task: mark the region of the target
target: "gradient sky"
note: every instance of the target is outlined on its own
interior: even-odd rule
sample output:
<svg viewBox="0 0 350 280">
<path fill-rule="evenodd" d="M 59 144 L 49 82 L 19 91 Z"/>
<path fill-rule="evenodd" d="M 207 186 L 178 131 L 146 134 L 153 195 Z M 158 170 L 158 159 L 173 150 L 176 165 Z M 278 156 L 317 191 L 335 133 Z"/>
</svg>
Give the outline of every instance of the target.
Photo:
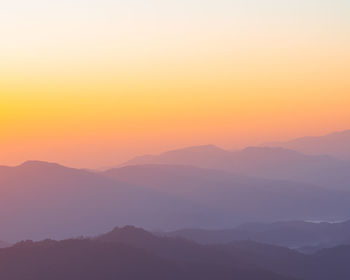
<svg viewBox="0 0 350 280">
<path fill-rule="evenodd" d="M 350 128 L 350 0 L 203 0 L 150 1 L 132 0 L 125 1 L 109 0 L 30 0 L 2 1 L 0 12 L 0 164 L 14 165 L 29 159 L 53 161 L 76 167 L 97 167 L 113 165 L 139 154 L 154 153 L 183 146 L 213 143 L 229 150 L 272 140 L 282 140 L 307 135 L 317 135 Z"/>
</svg>

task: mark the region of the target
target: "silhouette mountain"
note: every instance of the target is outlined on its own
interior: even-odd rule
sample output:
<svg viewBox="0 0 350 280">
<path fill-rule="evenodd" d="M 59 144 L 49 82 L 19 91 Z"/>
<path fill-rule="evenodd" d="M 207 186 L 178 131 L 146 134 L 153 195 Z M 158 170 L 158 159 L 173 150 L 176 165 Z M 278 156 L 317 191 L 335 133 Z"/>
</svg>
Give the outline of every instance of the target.
<svg viewBox="0 0 350 280">
<path fill-rule="evenodd" d="M 85 234 L 93 234 L 107 229 L 116 224 L 126 224 L 131 223 L 150 228 L 175 228 L 181 225 L 189 225 L 200 221 L 207 220 L 206 215 L 211 212 L 214 217 L 221 216 L 218 211 L 194 202 L 172 197 L 166 194 L 127 183 L 109 179 L 98 174 L 50 163 L 31 161 L 16 167 L 0 167 L 0 185 L 1 189 L 0 204 L 0 235 L 2 239 L 13 242 L 26 238 L 38 240 L 47 237 L 60 239 Z"/>
<path fill-rule="evenodd" d="M 240 151 L 227 151 L 211 146 L 198 147 L 172 151 L 159 155 L 136 158 L 126 163 L 125 165 L 135 165 L 154 164 L 187 165 L 212 169 L 218 169 L 259 177 L 273 179 L 304 182 L 329 188 L 350 189 L 350 161 L 345 161 L 322 155 L 307 155 L 291 150 L 275 147 L 249 147 Z"/>
<path fill-rule="evenodd" d="M 142 249 L 118 242 L 102 242 L 83 239 L 56 241 L 48 240 L 39 242 L 25 241 L 10 248 L 0 249 L 0 278 L 8 280 L 44 280 L 48 279 L 55 280 L 74 280 L 78 279 L 91 280 L 101 279 L 106 280 L 119 279 L 123 280 L 152 279 L 172 280 L 181 279 L 211 279 L 274 280 L 292 280 L 292 278 L 282 276 L 258 268 L 242 269 L 233 267 L 228 265 L 197 261 L 190 261 L 167 259 Z"/>
<path fill-rule="evenodd" d="M 236 262 L 235 263 L 227 262 L 227 255 L 217 254 L 211 251 L 208 252 L 207 248 L 188 240 L 179 238 L 175 238 L 156 236 L 142 229 L 131 226 L 127 226 L 122 228 L 116 228 L 110 232 L 94 238 L 94 240 L 105 242 L 119 242 L 143 249 L 156 254 L 159 256 L 171 259 L 193 261 L 197 261 L 215 263 L 221 263 L 226 262 L 227 265 L 238 267 L 239 266 L 247 266 L 247 264 Z"/>
<path fill-rule="evenodd" d="M 247 240 L 287 247 L 296 248 L 301 251 L 311 253 L 327 247 L 333 247 L 344 244 L 350 244 L 350 221 L 335 223 L 330 223 L 324 222 L 318 223 L 298 221 L 277 222 L 270 224 L 254 223 L 244 224 L 232 229 L 218 230 L 187 229 L 166 233 L 161 233 L 167 236 L 184 238 L 198 242 L 202 244 L 216 244 Z"/>
<path fill-rule="evenodd" d="M 302 183 L 248 177 L 219 170 L 212 170 L 189 166 L 167 165 L 142 165 L 138 166 L 129 166 L 110 170 L 100 174 L 116 180 L 138 185 L 142 184 L 145 188 L 168 194 L 179 199 L 187 199 L 212 208 L 220 209 L 223 214 L 216 217 L 216 224 L 207 224 L 206 228 L 218 228 L 218 224 L 225 225 L 229 227 L 250 221 L 274 222 L 280 220 L 344 220 L 349 218 L 349 192 L 328 190 Z"/>
<path fill-rule="evenodd" d="M 266 222 L 289 219 L 336 220 L 346 219 L 350 210 L 350 196 L 348 192 L 327 190 L 299 183 L 251 178 L 218 170 L 208 170 L 187 166 L 161 166 L 127 167 L 102 173 L 96 173 L 66 167 L 52 163 L 31 161 L 16 167 L 0 167 L 0 186 L 2 192 L 0 198 L 0 235 L 2 239 L 12 242 L 27 238 L 38 240 L 44 238 L 62 239 L 80 235 L 82 233 L 92 235 L 109 228 L 113 225 L 133 224 L 150 229 L 159 228 L 166 230 L 193 227 L 218 228 L 229 228 L 237 224 L 259 220 Z"/>
<path fill-rule="evenodd" d="M 263 144 L 266 146 L 282 147 L 295 150 L 306 154 L 317 155 L 321 154 L 328 155 L 342 159 L 346 160 L 350 160 L 350 130 L 341 131 L 333 133 L 322 136 L 314 137 L 305 137 L 299 138 L 286 142 L 275 142 Z"/>
<path fill-rule="evenodd" d="M 220 245 L 213 245 L 219 250 L 224 250 L 225 252 L 229 252 L 235 256 L 239 256 L 246 261 L 252 262 L 264 269 L 272 271 L 279 274 L 288 275 L 299 279 L 312 280 L 330 280 L 334 279 L 341 280 L 347 280 L 350 276 L 350 268 L 347 261 L 350 256 L 350 246 L 340 246 L 322 250 L 314 254 L 306 255 L 290 249 L 281 247 L 248 241 L 244 241 L 242 242 L 235 242 L 230 244 Z"/>
<path fill-rule="evenodd" d="M 180 279 L 209 279 L 276 280 L 347 280 L 350 276 L 350 269 L 348 262 L 350 255 L 350 246 L 339 246 L 322 250 L 314 254 L 307 255 L 287 248 L 250 241 L 239 241 L 223 244 L 201 245 L 181 238 L 165 237 L 159 237 L 142 229 L 131 226 L 125 226 L 92 238 L 71 239 L 60 241 L 46 240 L 38 242 L 24 241 L 7 248 L 0 249 L 0 279 L 13 280 L 43 280 L 47 279 L 58 280 L 64 279 L 71 280 L 80 279 L 89 280 L 102 279 L 106 280 L 113 279 L 167 279 L 171 280 Z M 250 224 L 241 227 L 245 228 L 257 228 L 262 226 Z"/>
<path fill-rule="evenodd" d="M 288 276 L 292 278 L 310 280 L 329 280 L 334 279 L 336 272 L 336 279 L 342 280 L 349 279 L 350 271 L 347 261 L 350 256 L 350 246 L 342 246 L 329 249 L 323 250 L 313 255 L 306 255 L 290 249 L 277 246 L 264 244 L 251 241 L 244 241 L 213 245 L 201 245 L 189 242 L 182 239 L 166 238 L 153 236 L 143 230 L 131 227 L 118 228 L 98 238 L 97 241 L 103 242 L 108 244 L 121 242 L 167 259 L 179 261 L 184 260 L 194 262 L 196 261 L 202 264 L 210 263 L 224 267 L 228 266 L 237 270 L 242 269 L 248 271 L 253 270 L 257 271 L 260 270 L 271 271 L 277 274 Z M 261 272 L 259 279 L 264 279 L 264 274 Z"/>
<path fill-rule="evenodd" d="M 176 150 L 166 152 L 157 156 L 150 155 L 140 156 L 130 160 L 122 165 L 134 165 L 154 163 L 182 165 L 184 164 L 197 166 L 198 162 L 202 162 L 202 167 L 210 167 L 214 164 L 220 164 L 224 158 L 228 157 L 227 151 L 219 148 L 214 145 L 205 145 L 203 146 L 194 146 Z"/>
</svg>

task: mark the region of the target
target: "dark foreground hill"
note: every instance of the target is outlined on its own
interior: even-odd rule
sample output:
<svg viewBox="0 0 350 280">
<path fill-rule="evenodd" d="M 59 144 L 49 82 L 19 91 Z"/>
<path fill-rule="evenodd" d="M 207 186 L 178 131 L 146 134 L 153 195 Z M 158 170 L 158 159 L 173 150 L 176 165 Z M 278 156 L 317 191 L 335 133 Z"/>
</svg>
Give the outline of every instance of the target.
<svg viewBox="0 0 350 280">
<path fill-rule="evenodd" d="M 25 241 L 8 248 L 0 249 L 0 279 L 13 280 L 94 280 L 98 279 L 105 280 L 137 280 L 142 279 L 161 280 L 176 280 L 180 279 L 189 280 L 197 279 L 212 280 L 220 279 L 225 280 L 314 280 L 350 280 L 350 269 L 348 262 L 350 255 L 350 246 L 340 246 L 323 250 L 309 256 L 287 248 L 250 241 L 240 241 L 224 244 L 202 245 L 179 238 L 165 237 L 159 237 L 141 229 L 129 226 L 122 228 L 117 228 L 105 234 L 88 239 L 73 239 L 61 241 L 46 240 L 39 242 Z"/>
<path fill-rule="evenodd" d="M 177 260 L 183 259 L 200 261 L 203 263 L 214 263 L 220 265 L 247 269 L 256 268 L 271 271 L 281 275 L 286 275 L 292 278 L 308 280 L 346 280 L 350 279 L 350 268 L 348 264 L 348 260 L 350 256 L 350 246 L 340 246 L 322 250 L 317 253 L 311 255 L 307 255 L 287 248 L 250 241 L 238 241 L 225 244 L 209 245 L 201 245 L 177 238 L 161 237 L 157 237 L 140 229 L 132 227 L 117 228 L 112 231 L 97 238 L 96 240 L 109 243 L 120 242 L 139 248 L 143 249 L 165 258 Z"/>
<path fill-rule="evenodd" d="M 0 279 L 13 280 L 97 280 L 137 280 L 141 279 L 160 280 L 190 280 L 197 279 L 212 280 L 216 279 L 229 280 L 235 279 L 246 280 L 292 280 L 292 278 L 282 276 L 261 269 L 253 268 L 242 269 L 232 266 L 215 263 L 196 261 L 175 260 L 161 257 L 151 252 L 118 242 L 101 242 L 89 240 L 76 240 L 54 241 L 48 240 L 34 243 L 30 241 L 20 243 L 10 248 L 0 250 Z"/>
</svg>

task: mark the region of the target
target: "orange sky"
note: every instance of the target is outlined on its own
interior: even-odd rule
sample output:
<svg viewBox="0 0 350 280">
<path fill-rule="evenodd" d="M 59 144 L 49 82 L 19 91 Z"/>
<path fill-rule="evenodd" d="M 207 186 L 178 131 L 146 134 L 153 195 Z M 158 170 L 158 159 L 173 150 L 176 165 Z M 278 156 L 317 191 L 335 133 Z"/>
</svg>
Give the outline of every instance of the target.
<svg viewBox="0 0 350 280">
<path fill-rule="evenodd" d="M 349 20 L 342 13 L 346 1 L 309 1 L 316 7 L 309 6 L 300 1 L 286 1 L 273 11 L 257 9 L 238 1 L 236 7 L 229 1 L 219 0 L 215 10 L 207 2 L 199 11 L 188 3 L 174 7 L 158 2 L 150 8 L 134 9 L 126 4 L 122 7 L 102 6 L 110 1 L 93 1 L 78 14 L 74 9 L 83 4 L 78 0 L 72 1 L 76 6 L 41 6 L 41 1 L 37 0 L 21 10 L 16 6 L 10 6 L 0 14 L 4 42 L 0 56 L 0 164 L 14 165 L 29 159 L 48 160 L 79 167 L 97 167 L 114 165 L 133 156 L 146 153 L 156 153 L 185 146 L 210 143 L 231 149 L 273 140 L 282 140 L 307 135 L 317 135 L 350 128 L 350 85 Z M 115 17 L 111 11 L 120 12 L 121 17 Z M 39 6 L 47 12 L 45 16 L 40 13 Z"/>
</svg>

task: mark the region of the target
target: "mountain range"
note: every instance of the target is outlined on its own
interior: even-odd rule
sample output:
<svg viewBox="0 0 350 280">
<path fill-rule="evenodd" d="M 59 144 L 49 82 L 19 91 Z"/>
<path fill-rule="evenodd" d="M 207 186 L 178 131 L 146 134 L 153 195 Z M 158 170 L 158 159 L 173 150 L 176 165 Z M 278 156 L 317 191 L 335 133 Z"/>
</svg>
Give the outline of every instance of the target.
<svg viewBox="0 0 350 280">
<path fill-rule="evenodd" d="M 306 154 L 317 155 L 327 155 L 346 160 L 350 160 L 350 130 L 346 130 L 328 134 L 323 136 L 307 137 L 298 138 L 290 141 L 284 142 L 273 142 L 264 144 L 265 146 L 280 147 L 290 149 L 301 152 Z"/>
<path fill-rule="evenodd" d="M 0 241 L 0 266 L 0 279 L 13 280 L 56 280 L 163 279 L 175 280 L 179 279 L 302 280 L 350 280 L 350 219 L 350 130 L 319 137 L 307 137 L 283 143 L 268 143 L 258 147 L 251 147 L 235 151 L 225 150 L 212 145 L 191 147 L 171 151 L 158 155 L 148 155 L 135 158 L 118 167 L 105 170 L 93 170 L 70 168 L 59 164 L 40 161 L 29 161 L 14 167 L 0 166 Z M 136 226 L 122 226 L 130 223 Z M 106 231 L 116 225 L 112 231 Z"/>
<path fill-rule="evenodd" d="M 101 174 L 107 177 L 132 184 L 142 185 L 148 188 L 183 199 L 188 199 L 208 206 L 222 209 L 224 213 L 228 214 L 231 225 L 241 223 L 245 221 L 271 221 L 301 219 L 320 220 L 338 220 L 346 219 L 348 215 L 346 211 L 348 202 L 349 192 L 326 189 L 303 183 L 256 178 L 224 171 L 199 168 L 190 166 L 166 165 L 138 165 L 109 170 Z M 218 222 L 226 216 L 224 215 L 216 218 Z M 222 224 L 226 223 L 222 220 Z"/>
<path fill-rule="evenodd" d="M 1 188 L 0 205 L 0 235 L 2 240 L 13 242 L 25 239 L 32 239 L 36 240 L 46 238 L 62 239 L 83 234 L 93 234 L 109 228 L 115 224 L 121 225 L 130 223 L 151 228 L 175 228 L 180 225 L 190 225 L 201 220 L 201 215 L 211 212 L 213 216 L 218 216 L 217 210 L 188 201 L 176 198 L 166 194 L 123 182 L 119 182 L 98 174 L 82 170 L 65 167 L 54 163 L 31 161 L 15 167 L 0 167 L 0 184 Z"/>
<path fill-rule="evenodd" d="M 345 280 L 350 278 L 350 268 L 346 260 L 350 257 L 350 246 L 344 245 L 318 251 L 317 253 L 307 255 L 287 248 L 250 241 L 239 241 L 226 243 L 207 245 L 201 245 L 189 241 L 185 239 L 168 237 L 157 237 L 141 229 L 133 227 L 125 227 L 123 228 L 116 228 L 110 232 L 97 237 L 95 240 L 108 243 L 120 242 L 138 248 L 146 250 L 164 258 L 179 261 L 181 260 L 202 262 L 202 265 L 208 263 L 220 265 L 223 267 L 227 266 L 237 269 L 242 269 L 246 271 L 255 270 L 259 275 L 258 277 L 252 276 L 248 279 L 265 279 L 265 273 L 269 271 L 275 274 L 293 279 L 318 280 L 332 280 L 330 279 Z M 271 279 L 276 276 L 270 275 Z"/>
<path fill-rule="evenodd" d="M 219 170 L 211 170 L 189 166 L 161 165 L 131 166 L 97 173 L 66 167 L 53 163 L 31 161 L 16 167 L 0 167 L 0 182 L 2 194 L 0 198 L 0 239 L 11 242 L 27 238 L 37 240 L 44 238 L 56 238 L 61 239 L 84 234 L 93 234 L 111 227 L 114 223 L 119 225 L 132 224 L 150 229 L 174 230 L 180 228 L 196 227 L 209 228 L 229 228 L 244 222 L 311 219 L 312 220 L 340 220 L 347 219 L 350 212 L 350 194 L 345 191 L 331 190 L 302 183 L 254 178 L 245 175 L 235 174 Z"/>
<path fill-rule="evenodd" d="M 292 248 L 305 253 L 313 253 L 325 248 L 335 247 L 341 245 L 350 245 L 350 221 L 329 223 L 330 222 L 316 222 L 294 221 L 284 221 L 267 224 L 261 223 L 251 223 L 243 224 L 231 229 L 215 230 L 193 229 L 185 229 L 172 232 L 161 233 L 160 235 L 164 236 L 184 238 L 190 240 L 203 244 L 215 244 L 228 243 L 236 241 L 252 241 L 279 246 Z"/>
<path fill-rule="evenodd" d="M 216 251 L 190 242 L 154 237 L 154 241 L 151 247 L 147 245 L 152 237 L 140 229 L 136 232 L 130 228 L 121 229 L 125 233 L 117 234 L 117 238 L 105 240 L 107 236 L 91 239 L 74 239 L 59 241 L 47 240 L 38 242 L 24 241 L 5 249 L 0 249 L 0 278 L 8 280 L 42 280 L 46 279 L 59 280 L 74 280 L 78 279 L 91 280 L 101 279 L 106 280 L 119 279 L 123 280 L 154 279 L 170 280 L 183 279 L 202 279 L 209 280 L 213 279 L 272 280 L 295 280 L 295 278 L 281 275 L 255 266 L 254 264 L 244 265 L 240 263 L 235 264 L 229 253 Z M 177 244 L 182 249 L 176 249 L 181 254 L 174 258 L 172 251 Z M 192 252 L 192 257 L 184 256 L 184 252 Z M 163 254 L 159 254 L 159 248 L 164 246 Z M 121 236 L 130 236 L 135 237 L 128 240 Z M 152 246 L 158 244 L 158 247 Z"/>
<path fill-rule="evenodd" d="M 41 280 L 48 279 L 59 280 L 64 279 L 71 280 L 80 279 L 89 280 L 102 279 L 106 280 L 119 279 L 131 280 L 146 279 L 163 279 L 167 280 L 184 279 L 207 279 L 274 280 L 347 280 L 350 276 L 350 268 L 347 261 L 350 256 L 350 246 L 340 246 L 322 250 L 313 254 L 304 254 L 287 248 L 250 241 L 239 241 L 219 244 L 203 245 L 182 238 L 164 237 L 157 236 L 140 228 L 129 226 L 123 228 L 118 227 L 107 233 L 88 238 L 71 239 L 59 241 L 47 240 L 38 242 L 26 241 L 18 243 L 11 247 L 0 250 L 0 278 L 8 280 Z"/>
<path fill-rule="evenodd" d="M 333 189 L 350 189 L 350 161 L 346 161 L 323 155 L 307 155 L 296 151 L 275 147 L 249 147 L 239 151 L 227 151 L 211 145 L 209 146 L 200 146 L 171 151 L 159 155 L 138 157 L 126 162 L 123 166 L 134 165 L 157 164 L 182 165 L 189 165 L 203 168 L 216 169 L 258 177 L 272 179 L 303 182 Z"/>
</svg>

